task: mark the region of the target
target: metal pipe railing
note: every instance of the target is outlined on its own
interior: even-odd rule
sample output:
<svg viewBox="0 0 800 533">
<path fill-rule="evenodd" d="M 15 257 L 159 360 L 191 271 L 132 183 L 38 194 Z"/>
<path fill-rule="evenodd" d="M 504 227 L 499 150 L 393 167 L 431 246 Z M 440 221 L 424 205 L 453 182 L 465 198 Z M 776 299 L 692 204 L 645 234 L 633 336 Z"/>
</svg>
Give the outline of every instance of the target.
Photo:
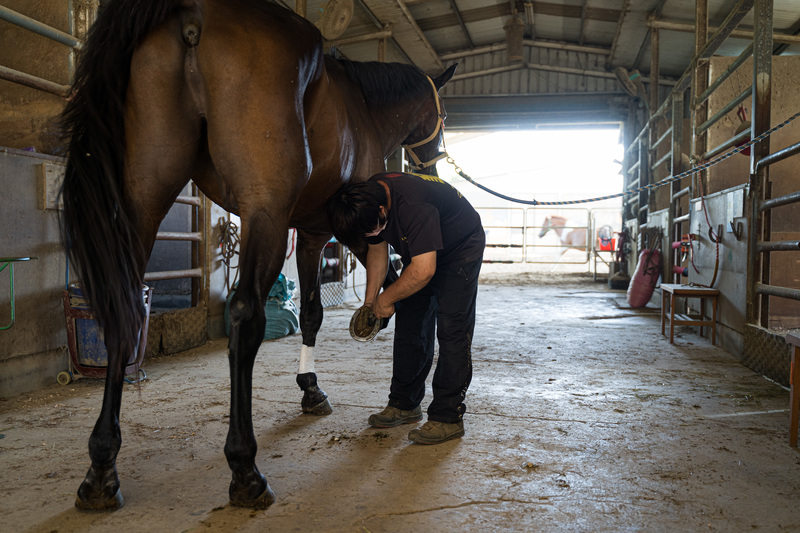
<svg viewBox="0 0 800 533">
<path fill-rule="evenodd" d="M 654 170 L 662 165 L 662 164 L 671 159 L 673 153 L 669 152 L 668 152 L 654 163 L 650 168 Z"/>
<path fill-rule="evenodd" d="M 736 107 L 752 95 L 752 86 L 744 90 L 742 93 L 732 100 L 718 112 L 697 128 L 697 134 L 702 134 Z"/>
<path fill-rule="evenodd" d="M 202 201 L 200 197 L 194 196 L 178 196 L 174 203 L 186 204 L 187 205 L 192 205 L 196 207 L 202 207 Z"/>
<path fill-rule="evenodd" d="M 800 153 L 800 143 L 798 143 L 762 158 L 756 164 L 756 171 L 762 168 L 786 159 L 791 156 Z"/>
<path fill-rule="evenodd" d="M 62 97 L 67 97 L 70 92 L 70 86 L 63 85 L 0 65 L 0 79 L 13 82 L 25 86 Z"/>
<path fill-rule="evenodd" d="M 748 46 L 726 70 L 720 74 L 712 84 L 697 98 L 696 105 L 698 105 L 708 99 L 713 92 L 725 81 L 748 59 L 752 56 L 753 49 L 753 45 L 751 42 Z"/>
<path fill-rule="evenodd" d="M 758 242 L 755 250 L 759 253 L 778 251 L 800 251 L 800 241 L 772 241 L 768 242 Z"/>
<path fill-rule="evenodd" d="M 651 146 L 651 149 L 656 149 L 662 142 L 671 137 L 671 136 L 673 132 L 673 126 L 670 126 L 659 139 L 654 142 Z"/>
<path fill-rule="evenodd" d="M 197 268 L 191 269 L 169 271 L 152 272 L 144 274 L 144 282 L 167 280 L 190 278 L 202 278 L 203 272 L 201 268 Z"/>
<path fill-rule="evenodd" d="M 757 294 L 773 296 L 796 300 L 800 300 L 800 289 L 781 287 L 756 283 L 755 289 Z"/>
<path fill-rule="evenodd" d="M 201 242 L 202 238 L 202 232 L 158 232 L 155 240 L 174 241 L 178 241 Z"/>
<path fill-rule="evenodd" d="M 691 187 L 689 186 L 676 192 L 672 195 L 672 200 L 676 200 L 684 196 L 688 196 L 691 191 Z"/>
<path fill-rule="evenodd" d="M 4 6 L 0 6 L 0 19 L 16 25 L 79 51 L 82 47 L 82 41 L 76 37 L 12 10 Z M 0 66 L 0 79 L 13 82 L 18 84 L 62 97 L 68 97 L 70 90 L 69 86 L 63 85 L 4 66 Z"/>
<path fill-rule="evenodd" d="M 78 50 L 82 49 L 82 41 L 75 37 L 59 30 L 44 24 L 36 20 L 21 14 L 6 7 L 0 5 L 0 20 L 4 20 L 11 23 L 65 45 Z"/>
<path fill-rule="evenodd" d="M 749 141 L 750 139 L 751 129 L 747 129 L 737 134 L 718 146 L 710 150 L 702 155 L 702 160 L 707 161 L 720 154 L 730 148 L 739 144 L 740 143 Z"/>
<path fill-rule="evenodd" d="M 175 200 L 174 204 L 182 204 L 190 206 L 191 209 L 198 208 L 197 225 L 200 231 L 186 232 L 158 232 L 156 236 L 156 240 L 163 241 L 181 241 L 195 243 L 203 243 L 205 236 L 205 225 L 202 219 L 203 215 L 203 205 L 202 198 L 197 196 L 178 196 Z M 202 279 L 204 276 L 204 269 L 202 263 L 196 268 L 154 272 L 145 273 L 144 282 L 191 278 L 192 279 Z M 193 287 L 193 305 L 196 305 L 196 300 Z M 202 257 L 204 253 L 198 254 Z"/>
<path fill-rule="evenodd" d="M 759 203 L 758 211 L 761 212 L 777 207 L 794 203 L 800 202 L 800 191 L 792 193 L 777 198 L 773 198 L 768 200 L 764 200 Z"/>
</svg>

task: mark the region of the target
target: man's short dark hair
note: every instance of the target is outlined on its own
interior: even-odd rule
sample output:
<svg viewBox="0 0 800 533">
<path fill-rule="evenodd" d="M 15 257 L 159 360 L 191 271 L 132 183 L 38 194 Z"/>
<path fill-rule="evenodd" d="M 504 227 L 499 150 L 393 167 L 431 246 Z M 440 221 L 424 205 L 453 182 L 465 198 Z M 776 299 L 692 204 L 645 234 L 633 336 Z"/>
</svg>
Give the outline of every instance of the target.
<svg viewBox="0 0 800 533">
<path fill-rule="evenodd" d="M 327 210 L 328 218 L 336 238 L 350 249 L 358 249 L 365 240 L 365 235 L 375 230 L 378 225 L 380 217 L 380 206 L 386 206 L 388 202 L 386 192 L 383 186 L 378 182 L 370 181 L 371 182 L 349 183 L 342 186 L 329 200 L 327 204 Z"/>
</svg>

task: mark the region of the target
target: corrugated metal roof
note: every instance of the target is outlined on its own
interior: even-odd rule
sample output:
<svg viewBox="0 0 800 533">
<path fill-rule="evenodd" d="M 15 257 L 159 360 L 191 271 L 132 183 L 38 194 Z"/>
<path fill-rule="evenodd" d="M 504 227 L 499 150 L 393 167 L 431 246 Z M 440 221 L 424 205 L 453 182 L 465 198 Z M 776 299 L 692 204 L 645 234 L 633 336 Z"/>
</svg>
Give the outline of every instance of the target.
<svg viewBox="0 0 800 533">
<path fill-rule="evenodd" d="M 386 27 L 392 30 L 391 39 L 402 49 L 409 60 L 425 69 L 442 68 L 438 56 L 458 50 L 474 49 L 493 44 L 503 44 L 506 40 L 504 26 L 515 8 L 525 22 L 526 38 L 536 40 L 542 39 L 567 44 L 601 46 L 611 50 L 611 65 L 648 72 L 649 68 L 649 38 L 651 21 L 683 24 L 681 31 L 661 30 L 661 69 L 664 76 L 679 77 L 690 62 L 695 38 L 689 30 L 695 19 L 695 0 L 495 0 L 491 2 L 475 0 L 355 0 L 355 13 L 352 22 L 343 39 L 367 34 Z M 797 0 L 774 0 L 774 22 L 778 32 L 796 34 L 800 28 L 800 11 Z M 709 26 L 719 26 L 738 0 L 708 0 Z M 309 0 L 307 9 L 308 17 L 313 21 L 325 4 L 326 0 Z M 357 54 L 348 54 L 353 60 L 377 60 L 377 54 L 366 47 Z M 723 47 L 724 52 L 735 54 L 742 44 L 734 41 Z M 751 30 L 753 17 L 751 13 L 742 22 L 740 30 Z M 789 48 L 788 53 L 800 53 L 800 46 L 794 45 Z"/>
<path fill-rule="evenodd" d="M 687 69 L 694 54 L 695 0 L 354 0 L 355 12 L 352 22 L 340 39 L 346 39 L 338 48 L 348 58 L 362 61 L 379 59 L 377 42 L 347 43 L 351 39 L 367 36 L 381 30 L 391 30 L 391 36 L 386 39 L 385 60 L 415 63 L 432 75 L 438 74 L 450 63 L 460 61 L 456 76 L 443 93 L 449 96 L 477 96 L 606 93 L 625 94 L 613 73 L 616 67 L 640 71 L 647 82 L 650 73 L 652 36 L 657 32 L 659 44 L 659 69 L 662 82 L 669 86 Z M 800 7 L 797 0 L 774 0 L 775 51 L 784 54 L 800 54 Z M 523 63 L 509 63 L 506 54 L 506 33 L 504 27 L 515 12 L 524 22 L 525 49 Z M 740 24 L 737 32 L 719 48 L 717 55 L 737 56 L 751 41 L 753 18 L 752 12 Z M 739 0 L 708 0 L 709 34 L 722 24 Z M 308 0 L 307 13 L 312 22 L 326 4 L 326 0 Z M 781 41 L 781 34 L 793 36 L 790 42 Z"/>
</svg>

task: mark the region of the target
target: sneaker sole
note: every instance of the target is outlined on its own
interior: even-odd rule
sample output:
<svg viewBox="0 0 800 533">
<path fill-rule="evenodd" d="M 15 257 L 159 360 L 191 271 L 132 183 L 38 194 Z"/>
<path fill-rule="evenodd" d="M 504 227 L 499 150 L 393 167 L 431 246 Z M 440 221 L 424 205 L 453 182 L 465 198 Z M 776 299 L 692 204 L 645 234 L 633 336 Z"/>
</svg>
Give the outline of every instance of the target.
<svg viewBox="0 0 800 533">
<path fill-rule="evenodd" d="M 466 432 L 462 431 L 453 434 L 443 439 L 439 440 L 426 439 L 423 437 L 410 438 L 411 441 L 418 444 L 429 445 L 433 445 L 443 443 L 453 439 L 459 438 L 464 436 Z"/>
<path fill-rule="evenodd" d="M 374 428 L 390 428 L 395 427 L 406 424 L 410 424 L 418 422 L 422 420 L 423 416 L 421 415 L 418 417 L 406 418 L 397 420 L 393 422 L 385 423 L 380 423 L 376 421 L 369 421 L 369 425 Z"/>
</svg>

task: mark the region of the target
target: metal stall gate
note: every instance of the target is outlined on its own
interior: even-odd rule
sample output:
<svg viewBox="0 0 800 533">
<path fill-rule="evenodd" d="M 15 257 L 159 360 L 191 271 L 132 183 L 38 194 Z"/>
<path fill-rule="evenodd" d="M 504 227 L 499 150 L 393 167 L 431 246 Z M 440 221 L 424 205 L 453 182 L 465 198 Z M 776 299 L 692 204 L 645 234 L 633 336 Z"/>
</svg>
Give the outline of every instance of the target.
<svg viewBox="0 0 800 533">
<path fill-rule="evenodd" d="M 708 27 L 708 1 L 696 1 L 695 54 L 692 62 L 659 107 L 659 92 L 650 90 L 650 115 L 639 132 L 625 132 L 629 140 L 625 161 L 626 190 L 629 194 L 625 212 L 626 227 L 642 236 L 649 225 L 664 230 L 664 248 L 671 256 L 664 266 L 664 278 L 679 282 L 681 270 L 689 270 L 676 245 L 691 247 L 695 239 L 719 244 L 723 231 L 734 237 L 726 245 L 733 251 L 742 231 L 747 231 L 747 273 L 739 286 L 748 288 L 741 315 L 734 310 L 739 300 L 735 291 L 722 295 L 727 299 L 725 320 L 741 334 L 743 363 L 779 382 L 788 383 L 789 349 L 784 340 L 786 330 L 800 327 L 800 289 L 797 284 L 796 265 L 800 258 L 800 232 L 797 225 L 800 194 L 795 178 L 770 179 L 769 167 L 800 153 L 800 145 L 785 141 L 779 150 L 771 152 L 769 135 L 795 118 L 796 114 L 780 125 L 776 119 L 786 109 L 772 104 L 773 64 L 776 60 L 776 43 L 797 44 L 799 37 L 785 34 L 775 35 L 772 0 L 738 0 L 718 29 Z M 692 214 L 692 206 L 699 210 L 709 193 L 727 193 L 745 184 L 749 200 L 746 227 L 738 220 L 735 196 L 731 193 L 726 224 L 714 227 L 707 238 L 698 234 L 700 212 Z M 707 188 L 710 164 L 724 161 L 731 149 L 758 137 L 750 152 L 749 183 L 743 181 L 717 191 Z M 712 58 L 752 11 L 752 42 L 718 72 L 711 72 Z M 751 102 L 751 124 L 740 114 L 741 126 L 723 136 L 719 132 L 737 109 Z M 658 84 L 658 24 L 652 24 L 652 83 Z M 747 83 L 734 82 L 751 59 L 753 64 Z M 726 281 L 742 273 L 728 267 Z M 649 190 L 640 188 L 657 184 L 671 186 Z M 730 341 L 735 345 L 739 341 L 734 335 Z M 797 159 L 785 165 L 797 165 Z"/>
<path fill-rule="evenodd" d="M 771 153 L 770 138 L 768 137 L 752 146 L 748 221 L 749 233 L 747 273 L 748 279 L 747 302 L 747 321 L 744 334 L 744 362 L 753 369 L 763 373 L 782 383 L 789 383 L 789 349 L 784 337 L 786 329 L 800 327 L 799 305 L 792 305 L 788 322 L 774 313 L 771 298 L 794 301 L 800 301 L 800 289 L 796 288 L 797 278 L 783 280 L 784 284 L 795 284 L 795 287 L 778 286 L 771 284 L 773 253 L 781 253 L 774 259 L 784 261 L 784 265 L 800 262 L 800 232 L 797 228 L 797 205 L 800 201 L 800 192 L 795 181 L 792 192 L 773 198 L 773 187 L 780 185 L 770 181 L 770 166 L 800 153 L 800 142 Z M 773 13 L 771 0 L 760 0 L 755 2 L 755 35 L 753 48 L 754 72 L 752 132 L 755 137 L 770 129 L 772 105 L 771 99 L 772 85 L 773 42 L 772 37 Z M 783 216 L 794 221 L 794 233 L 778 235 L 792 238 L 785 240 L 773 240 L 775 209 Z M 796 266 L 784 270 L 797 273 Z"/>
<path fill-rule="evenodd" d="M 555 264 L 588 264 L 596 279 L 598 264 L 608 265 L 612 259 L 616 244 L 616 237 L 621 227 L 621 214 L 619 209 L 610 208 L 588 209 L 584 208 L 520 207 L 477 207 L 486 233 L 485 263 Z"/>
</svg>

